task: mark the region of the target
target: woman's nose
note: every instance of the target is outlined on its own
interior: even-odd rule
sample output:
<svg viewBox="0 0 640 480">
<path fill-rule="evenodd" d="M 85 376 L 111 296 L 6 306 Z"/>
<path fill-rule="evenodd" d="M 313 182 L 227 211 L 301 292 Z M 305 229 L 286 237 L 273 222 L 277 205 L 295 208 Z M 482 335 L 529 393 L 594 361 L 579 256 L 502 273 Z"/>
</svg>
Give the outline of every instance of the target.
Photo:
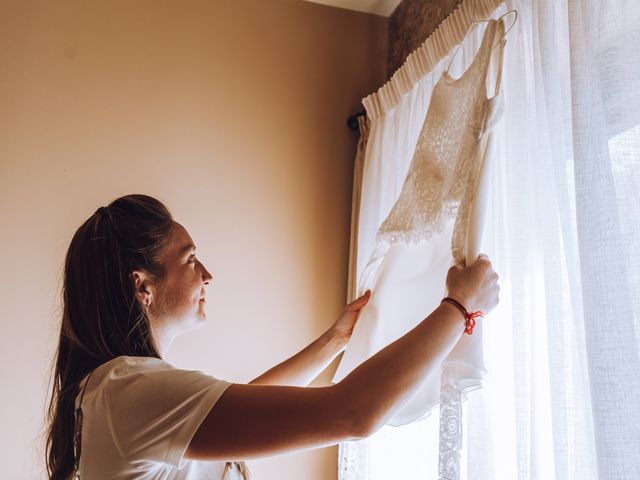
<svg viewBox="0 0 640 480">
<path fill-rule="evenodd" d="M 208 285 L 212 279 L 212 276 L 206 268 L 205 268 L 203 264 L 202 266 L 203 274 L 202 272 L 203 283 Z"/>
</svg>

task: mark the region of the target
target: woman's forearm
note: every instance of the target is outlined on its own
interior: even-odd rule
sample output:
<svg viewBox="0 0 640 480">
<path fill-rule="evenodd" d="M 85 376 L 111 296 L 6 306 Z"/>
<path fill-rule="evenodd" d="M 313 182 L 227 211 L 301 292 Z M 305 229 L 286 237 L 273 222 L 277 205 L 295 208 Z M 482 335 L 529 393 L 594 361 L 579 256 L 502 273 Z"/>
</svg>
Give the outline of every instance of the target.
<svg viewBox="0 0 640 480">
<path fill-rule="evenodd" d="M 346 343 L 338 335 L 334 335 L 333 329 L 329 329 L 315 341 L 293 356 L 272 368 L 249 383 L 254 384 L 291 386 L 306 386 L 324 370 L 345 347 Z"/>
<path fill-rule="evenodd" d="M 365 435 L 370 435 L 384 425 L 397 409 L 407 402 L 429 374 L 440 368 L 441 364 L 463 334 L 465 326 L 465 320 L 459 311 L 452 305 L 443 303 L 415 328 L 402 337 L 390 344 L 356 368 L 336 386 L 342 390 L 344 401 L 348 402 L 350 414 L 362 419 L 362 423 L 365 427 Z"/>
</svg>

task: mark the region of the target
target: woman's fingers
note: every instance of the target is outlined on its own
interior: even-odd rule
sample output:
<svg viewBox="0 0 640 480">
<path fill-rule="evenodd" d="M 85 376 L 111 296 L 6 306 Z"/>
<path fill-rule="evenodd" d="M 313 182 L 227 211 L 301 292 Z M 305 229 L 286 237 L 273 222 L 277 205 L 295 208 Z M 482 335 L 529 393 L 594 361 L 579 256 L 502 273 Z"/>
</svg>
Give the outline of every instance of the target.
<svg viewBox="0 0 640 480">
<path fill-rule="evenodd" d="M 365 305 L 368 301 L 371 295 L 371 291 L 367 290 L 364 294 L 349 304 L 347 305 L 347 309 L 351 310 L 358 309 Z"/>
</svg>

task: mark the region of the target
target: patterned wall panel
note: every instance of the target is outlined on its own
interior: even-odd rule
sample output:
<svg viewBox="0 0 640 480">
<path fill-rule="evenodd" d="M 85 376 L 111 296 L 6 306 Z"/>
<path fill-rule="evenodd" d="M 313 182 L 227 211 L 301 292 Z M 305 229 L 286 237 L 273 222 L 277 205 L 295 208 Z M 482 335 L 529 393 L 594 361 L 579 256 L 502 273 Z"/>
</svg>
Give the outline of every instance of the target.
<svg viewBox="0 0 640 480">
<path fill-rule="evenodd" d="M 407 56 L 420 45 L 451 12 L 460 4 L 463 0 L 403 0 L 392 14 L 389 21 L 389 39 L 388 78 L 392 75 L 395 70 L 401 66 Z"/>
</svg>

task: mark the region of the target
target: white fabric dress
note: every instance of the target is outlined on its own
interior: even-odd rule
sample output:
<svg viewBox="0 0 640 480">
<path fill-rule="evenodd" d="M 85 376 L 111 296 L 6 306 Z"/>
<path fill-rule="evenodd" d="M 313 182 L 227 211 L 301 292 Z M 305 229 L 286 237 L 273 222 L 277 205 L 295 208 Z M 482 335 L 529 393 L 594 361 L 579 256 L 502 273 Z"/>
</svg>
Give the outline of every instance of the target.
<svg viewBox="0 0 640 480">
<path fill-rule="evenodd" d="M 82 426 L 80 463 L 78 472 L 81 480 L 221 480 L 225 463 L 188 460 L 182 457 L 191 439 L 211 408 L 231 383 L 210 376 L 198 371 L 181 370 L 160 359 L 148 357 L 120 356 L 99 366 L 91 373 L 82 401 Z M 233 472 L 229 478 L 234 480 L 241 478 Z M 86 376 L 80 385 L 81 391 L 87 381 Z M 79 394 L 74 405 L 79 406 L 80 400 Z"/>
<path fill-rule="evenodd" d="M 487 82 L 491 65 L 497 66 L 495 78 L 500 79 L 504 29 L 504 22 L 491 19 L 487 24 L 481 45 L 471 65 L 459 79 L 452 79 L 446 71 L 434 87 L 425 121 L 419 136 L 415 152 L 399 197 L 377 232 L 374 251 L 359 278 L 358 296 L 371 288 L 372 294 L 368 303 L 363 309 L 333 380 L 337 382 L 372 355 L 413 328 L 438 306 L 445 293 L 445 280 L 448 268 L 465 259 L 474 260 L 479 253 L 487 185 L 486 173 L 491 154 L 490 130 L 500 117 L 501 110 L 500 95 L 487 98 Z M 459 423 L 460 406 L 444 404 L 459 399 L 460 395 L 480 387 L 485 370 L 482 349 L 482 318 L 471 336 L 464 334 L 442 365 L 428 377 L 413 398 L 391 417 L 388 424 L 398 426 L 426 417 L 434 406 L 442 401 L 442 415 L 456 415 Z M 451 432 L 454 443 L 460 439 L 456 432 Z"/>
</svg>

